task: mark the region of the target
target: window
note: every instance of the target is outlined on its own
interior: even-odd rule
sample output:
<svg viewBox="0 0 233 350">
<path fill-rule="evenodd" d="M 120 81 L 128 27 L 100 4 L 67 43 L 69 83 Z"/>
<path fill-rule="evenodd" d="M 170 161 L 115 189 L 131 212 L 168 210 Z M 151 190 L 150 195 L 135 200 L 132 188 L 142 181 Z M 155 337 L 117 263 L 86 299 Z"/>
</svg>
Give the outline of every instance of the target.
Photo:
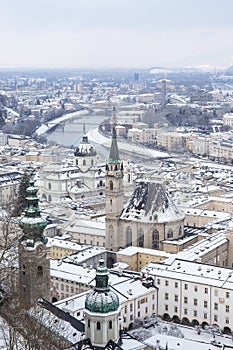
<svg viewBox="0 0 233 350">
<path fill-rule="evenodd" d="M 90 328 L 90 319 L 88 319 L 88 328 Z"/>
<path fill-rule="evenodd" d="M 159 234 L 158 230 L 154 230 L 152 234 L 152 248 L 157 249 L 159 246 Z"/>
<path fill-rule="evenodd" d="M 140 312 L 138 312 L 138 317 L 140 317 Z"/>
<path fill-rule="evenodd" d="M 138 236 L 137 238 L 138 242 L 138 246 L 140 247 L 144 247 L 144 233 L 142 229 L 140 228 L 138 232 Z"/>
<path fill-rule="evenodd" d="M 165 280 L 165 286 L 169 286 L 169 284 L 168 280 Z"/>
<path fill-rule="evenodd" d="M 127 313 L 127 304 L 125 307 L 125 313 Z"/>
<path fill-rule="evenodd" d="M 175 295 L 174 298 L 175 302 L 178 302 L 178 295 Z"/>
<path fill-rule="evenodd" d="M 187 315 L 187 308 L 184 309 L 184 314 Z"/>
<path fill-rule="evenodd" d="M 187 290 L 188 290 L 188 284 L 184 284 L 184 289 Z"/>
<path fill-rule="evenodd" d="M 110 181 L 109 183 L 109 187 L 112 192 L 113 190 L 113 181 Z"/>
<path fill-rule="evenodd" d="M 65 285 L 61 284 L 61 291 L 64 291 L 64 286 Z"/>
<path fill-rule="evenodd" d="M 86 160 L 84 158 L 83 162 L 83 166 L 86 166 Z"/>
<path fill-rule="evenodd" d="M 228 316 L 225 320 L 225 323 L 228 324 L 229 324 L 229 320 Z"/>
<path fill-rule="evenodd" d="M 38 277 L 43 276 L 43 267 L 42 266 L 38 266 L 37 271 L 37 273 Z"/>
<path fill-rule="evenodd" d="M 168 311 L 168 306 L 169 305 L 165 304 L 165 311 Z"/>
<path fill-rule="evenodd" d="M 226 293 L 226 298 L 229 298 L 229 294 L 231 293 L 227 292 Z"/>
<path fill-rule="evenodd" d="M 218 322 L 218 318 L 217 315 L 214 315 L 214 321 L 217 322 Z"/>
<path fill-rule="evenodd" d="M 138 308 L 140 308 L 140 299 L 138 302 Z"/>
<path fill-rule="evenodd" d="M 168 300 L 168 293 L 165 293 L 165 300 Z"/>
<path fill-rule="evenodd" d="M 132 244 L 132 231 L 130 226 L 128 226 L 126 230 L 126 246 L 131 246 Z"/>
<path fill-rule="evenodd" d="M 225 310 L 228 314 L 229 312 L 229 305 L 226 305 Z"/>
<path fill-rule="evenodd" d="M 208 302 L 206 301 L 204 301 L 204 308 L 207 308 L 208 306 Z"/>
<path fill-rule="evenodd" d="M 193 314 L 195 318 L 196 316 L 197 318 L 197 311 L 195 309 Z"/>
<path fill-rule="evenodd" d="M 146 306 L 145 311 L 145 313 L 148 313 L 148 308 Z"/>
<path fill-rule="evenodd" d="M 194 306 L 197 306 L 198 304 L 198 300 L 196 299 L 194 299 Z"/>
<path fill-rule="evenodd" d="M 175 288 L 178 288 L 178 282 L 175 282 Z"/>
<path fill-rule="evenodd" d="M 173 238 L 173 230 L 171 229 L 169 229 L 167 233 L 167 238 Z"/>
<path fill-rule="evenodd" d="M 160 285 L 160 279 L 157 279 L 157 284 Z"/>
<path fill-rule="evenodd" d="M 218 304 L 216 303 L 214 303 L 214 310 L 218 310 Z"/>
<path fill-rule="evenodd" d="M 206 293 L 204 294 L 208 294 L 208 288 L 205 288 L 204 292 Z"/>
<path fill-rule="evenodd" d="M 204 319 L 207 319 L 207 313 L 204 313 Z"/>
<path fill-rule="evenodd" d="M 216 288 L 214 291 L 214 295 L 217 296 L 218 296 L 218 290 Z"/>
<path fill-rule="evenodd" d="M 184 297 L 184 303 L 187 304 L 188 302 L 188 298 L 186 297 Z"/>
<path fill-rule="evenodd" d="M 130 306 L 130 310 L 132 313 L 133 308 L 133 304 L 131 302 Z"/>
<path fill-rule="evenodd" d="M 97 330 L 101 330 L 101 325 L 99 321 L 97 321 L 97 325 L 96 326 Z"/>
<path fill-rule="evenodd" d="M 176 307 L 174 307 L 174 313 L 177 313 L 178 312 L 178 308 Z"/>
<path fill-rule="evenodd" d="M 197 292 L 198 292 L 198 287 L 196 286 L 194 286 L 194 291 Z"/>
<path fill-rule="evenodd" d="M 109 324 L 109 329 L 112 329 L 112 321 L 110 319 Z"/>
<path fill-rule="evenodd" d="M 134 320 L 133 319 L 133 315 L 131 313 L 130 317 L 130 321 Z"/>
</svg>

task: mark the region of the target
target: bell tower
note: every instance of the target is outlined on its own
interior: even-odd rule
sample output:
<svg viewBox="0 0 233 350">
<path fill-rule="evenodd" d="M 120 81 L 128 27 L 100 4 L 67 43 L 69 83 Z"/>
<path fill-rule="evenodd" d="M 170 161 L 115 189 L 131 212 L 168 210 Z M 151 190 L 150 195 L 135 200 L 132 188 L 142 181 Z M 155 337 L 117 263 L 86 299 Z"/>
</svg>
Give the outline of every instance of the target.
<svg viewBox="0 0 233 350">
<path fill-rule="evenodd" d="M 105 348 L 106 344 L 111 340 L 114 342 L 117 342 L 119 338 L 119 319 L 120 307 L 118 295 L 110 287 L 108 281 L 109 277 L 108 274 L 108 270 L 103 259 L 101 259 L 97 268 L 96 273 L 96 286 L 88 294 L 85 301 L 85 324 L 86 336 L 91 342 L 94 347 L 98 348 Z"/>
<path fill-rule="evenodd" d="M 110 151 L 109 159 L 106 165 L 106 188 L 105 192 L 106 194 L 106 245 L 107 249 L 114 251 L 118 249 L 121 245 L 120 240 L 120 231 L 119 218 L 121 213 L 123 209 L 123 199 L 124 195 L 123 178 L 124 175 L 123 170 L 123 164 L 119 157 L 119 152 L 116 137 L 116 131 L 115 126 L 113 126 L 112 135 L 112 139 Z"/>
<path fill-rule="evenodd" d="M 38 298 L 42 297 L 48 300 L 50 299 L 50 263 L 49 256 L 47 256 L 46 245 L 47 241 L 43 234 L 44 229 L 47 225 L 47 221 L 41 217 L 37 195 L 37 188 L 34 187 L 34 182 L 32 179 L 29 186 L 26 191 L 27 195 L 26 199 L 27 201 L 27 208 L 25 209 L 24 216 L 20 219 L 19 226 L 23 229 L 23 234 L 18 245 L 19 276 L 19 296 L 21 307 L 28 308 L 34 304 Z"/>
</svg>

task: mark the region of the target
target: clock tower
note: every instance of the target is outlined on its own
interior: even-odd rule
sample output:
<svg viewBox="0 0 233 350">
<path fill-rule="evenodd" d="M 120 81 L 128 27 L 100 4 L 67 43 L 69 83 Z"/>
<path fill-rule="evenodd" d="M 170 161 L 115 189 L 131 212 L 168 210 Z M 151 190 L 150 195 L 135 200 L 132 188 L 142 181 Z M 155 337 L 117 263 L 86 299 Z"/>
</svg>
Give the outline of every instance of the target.
<svg viewBox="0 0 233 350">
<path fill-rule="evenodd" d="M 50 299 L 50 260 L 47 254 L 46 245 L 47 241 L 43 234 L 44 229 L 47 225 L 47 221 L 41 217 L 37 195 L 37 188 L 34 187 L 34 182 L 32 179 L 29 186 L 26 191 L 27 195 L 26 199 L 27 201 L 27 206 L 24 212 L 24 216 L 20 219 L 19 226 L 23 229 L 23 234 L 18 245 L 19 276 L 19 295 L 20 303 L 23 308 L 28 308 L 34 304 L 38 298 L 42 297 L 48 300 Z"/>
<path fill-rule="evenodd" d="M 121 235 L 120 230 L 119 218 L 123 209 L 123 199 L 124 195 L 123 178 L 124 175 L 123 170 L 123 164 L 119 157 L 119 152 L 116 137 L 116 131 L 115 126 L 113 126 L 112 135 L 112 139 L 110 151 L 109 159 L 106 165 L 106 187 L 105 191 L 106 195 L 106 248 L 112 251 L 118 250 L 121 245 L 123 244 Z"/>
</svg>

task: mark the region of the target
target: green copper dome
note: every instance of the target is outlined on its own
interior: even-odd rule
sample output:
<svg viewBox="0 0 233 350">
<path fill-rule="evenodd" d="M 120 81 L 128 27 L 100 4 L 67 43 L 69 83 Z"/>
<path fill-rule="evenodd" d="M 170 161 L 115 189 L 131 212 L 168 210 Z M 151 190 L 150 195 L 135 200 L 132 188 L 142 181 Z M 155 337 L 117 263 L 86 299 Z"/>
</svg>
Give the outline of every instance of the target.
<svg viewBox="0 0 233 350">
<path fill-rule="evenodd" d="M 24 215 L 19 222 L 19 226 L 22 228 L 24 235 L 22 239 L 24 240 L 26 239 L 34 241 L 41 241 L 45 243 L 46 243 L 43 234 L 44 229 L 47 225 L 47 221 L 43 218 L 41 217 L 40 213 L 40 209 L 38 203 L 37 193 L 37 189 L 34 185 L 34 181 L 30 179 L 30 184 L 26 191 L 27 195 L 26 199 L 27 201 L 27 206 L 24 211 Z"/>
<path fill-rule="evenodd" d="M 119 306 L 119 299 L 117 295 L 114 291 L 110 289 L 108 282 L 108 270 L 106 267 L 103 259 L 101 259 L 97 268 L 95 280 L 96 280 L 96 285 L 92 291 L 87 295 L 85 303 L 85 308 L 90 311 L 94 313 L 105 313 L 112 312 L 117 310 Z"/>
</svg>

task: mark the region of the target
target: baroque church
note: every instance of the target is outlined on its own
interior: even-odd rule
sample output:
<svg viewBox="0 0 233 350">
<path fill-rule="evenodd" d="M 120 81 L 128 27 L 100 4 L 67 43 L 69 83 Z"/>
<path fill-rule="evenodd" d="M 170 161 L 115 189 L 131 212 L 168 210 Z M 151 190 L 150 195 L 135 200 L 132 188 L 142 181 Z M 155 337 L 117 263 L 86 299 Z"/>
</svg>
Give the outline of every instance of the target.
<svg viewBox="0 0 233 350">
<path fill-rule="evenodd" d="M 106 248 L 113 251 L 130 246 L 135 246 L 158 249 L 162 249 L 162 242 L 166 240 L 172 240 L 182 238 L 184 234 L 184 213 L 177 208 L 161 183 L 156 183 L 148 181 L 140 181 L 137 185 L 131 197 L 125 207 L 123 202 L 124 196 L 123 176 L 124 176 L 123 164 L 120 159 L 116 136 L 115 126 L 113 132 L 109 159 L 106 165 Z"/>
</svg>

